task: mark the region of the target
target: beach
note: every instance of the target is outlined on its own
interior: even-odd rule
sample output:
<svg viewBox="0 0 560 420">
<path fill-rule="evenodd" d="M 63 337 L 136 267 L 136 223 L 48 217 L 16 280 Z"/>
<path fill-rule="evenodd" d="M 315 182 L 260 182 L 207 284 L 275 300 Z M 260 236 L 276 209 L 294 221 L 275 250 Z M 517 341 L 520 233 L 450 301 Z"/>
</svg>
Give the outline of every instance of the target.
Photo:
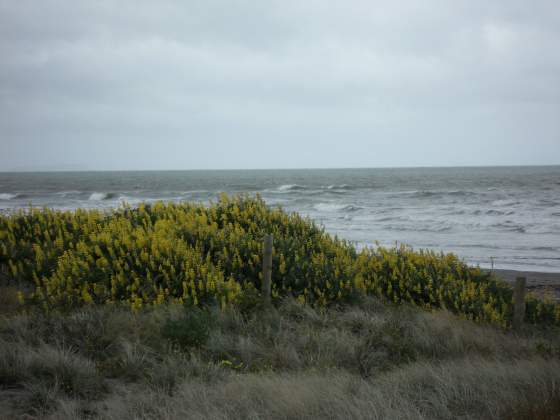
<svg viewBox="0 0 560 420">
<path fill-rule="evenodd" d="M 531 271 L 521 271 L 500 269 L 496 269 L 492 271 L 500 278 L 513 285 L 517 277 L 525 277 L 527 281 L 527 291 L 532 293 L 541 298 L 548 297 L 555 301 L 560 301 L 560 273 L 537 272 Z"/>
</svg>

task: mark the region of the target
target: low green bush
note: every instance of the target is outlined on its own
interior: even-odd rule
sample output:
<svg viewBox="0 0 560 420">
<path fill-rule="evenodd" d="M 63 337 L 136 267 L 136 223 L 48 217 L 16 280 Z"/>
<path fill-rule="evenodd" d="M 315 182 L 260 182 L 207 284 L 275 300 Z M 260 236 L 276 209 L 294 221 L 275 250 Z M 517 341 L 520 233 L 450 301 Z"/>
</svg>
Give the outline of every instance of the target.
<svg viewBox="0 0 560 420">
<path fill-rule="evenodd" d="M 214 324 L 214 319 L 209 311 L 194 307 L 185 307 L 185 311 L 181 317 L 177 319 L 168 319 L 162 328 L 162 336 L 178 347 L 183 350 L 191 348 L 198 348 L 204 345 L 208 340 L 211 328 Z"/>
</svg>

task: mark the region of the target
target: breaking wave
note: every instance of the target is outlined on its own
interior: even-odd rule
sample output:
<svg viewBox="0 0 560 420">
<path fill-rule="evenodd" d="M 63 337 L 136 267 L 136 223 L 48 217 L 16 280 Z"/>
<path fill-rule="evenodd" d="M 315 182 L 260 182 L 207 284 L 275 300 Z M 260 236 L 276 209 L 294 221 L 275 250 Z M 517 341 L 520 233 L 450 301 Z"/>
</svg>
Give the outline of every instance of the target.
<svg viewBox="0 0 560 420">
<path fill-rule="evenodd" d="M 94 192 L 90 195 L 89 200 L 92 201 L 102 201 L 110 199 L 115 197 L 115 194 L 111 193 L 101 192 Z"/>
<path fill-rule="evenodd" d="M 392 243 L 396 240 L 419 248 L 430 244 L 434 249 L 455 252 L 462 257 L 471 256 L 482 261 L 490 255 L 502 259 L 501 267 L 516 267 L 517 256 L 540 257 L 559 253 L 547 247 L 560 248 L 560 171 L 553 169 L 534 169 L 534 174 L 526 175 L 528 169 L 518 170 L 509 169 L 490 171 L 482 170 L 406 170 L 314 171 L 240 173 L 188 173 L 131 173 L 117 180 L 113 174 L 42 175 L 36 178 L 19 175 L 0 175 L 0 213 L 26 207 L 30 202 L 34 206 L 61 209 L 118 207 L 123 201 L 134 207 L 141 202 L 151 203 L 158 200 L 178 202 L 185 201 L 205 204 L 209 200 L 215 200 L 221 190 L 229 194 L 247 193 L 251 195 L 260 193 L 269 206 L 282 206 L 288 213 L 294 211 L 313 218 L 329 232 L 359 243 Z M 524 246 L 528 249 L 512 252 L 512 247 Z M 560 261 L 552 263 L 560 272 Z M 537 266 L 546 268 L 544 263 Z"/>
<path fill-rule="evenodd" d="M 278 187 L 278 191 L 296 191 L 305 190 L 306 188 L 306 187 L 295 184 L 288 184 L 284 185 L 280 185 L 282 186 Z"/>
<path fill-rule="evenodd" d="M 0 193 L 0 200 L 6 201 L 11 200 L 19 196 L 17 195 L 19 194 L 11 193 Z"/>
</svg>

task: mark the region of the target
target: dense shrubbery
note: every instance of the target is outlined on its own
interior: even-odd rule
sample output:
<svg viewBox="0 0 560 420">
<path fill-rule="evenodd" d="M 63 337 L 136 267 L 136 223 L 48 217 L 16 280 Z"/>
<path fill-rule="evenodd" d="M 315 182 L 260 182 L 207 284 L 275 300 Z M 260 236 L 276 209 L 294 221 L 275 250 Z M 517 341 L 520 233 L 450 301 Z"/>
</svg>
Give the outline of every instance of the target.
<svg viewBox="0 0 560 420">
<path fill-rule="evenodd" d="M 363 293 L 386 297 L 396 303 L 407 302 L 426 308 L 446 308 L 474 320 L 509 325 L 512 311 L 512 290 L 505 284 L 476 268 L 470 268 L 455 256 L 423 251 L 415 252 L 408 248 L 356 250 L 350 243 L 331 237 L 312 222 L 299 216 L 268 208 L 262 200 L 245 197 L 230 198 L 223 196 L 218 203 L 205 206 L 191 203 L 142 205 L 137 208 L 125 207 L 108 213 L 98 210 L 67 212 L 34 209 L 14 215 L 0 217 L 0 269 L 20 282 L 34 281 L 34 289 L 20 296 L 26 303 L 42 305 L 46 310 L 70 308 L 87 303 L 109 304 L 126 302 L 133 308 L 170 302 L 198 305 L 217 304 L 223 307 L 234 302 L 244 302 L 260 287 L 261 273 L 262 236 L 266 233 L 274 234 L 273 298 L 291 294 L 301 301 L 323 306 L 355 299 Z M 560 306 L 528 298 L 528 321 L 560 325 Z"/>
</svg>

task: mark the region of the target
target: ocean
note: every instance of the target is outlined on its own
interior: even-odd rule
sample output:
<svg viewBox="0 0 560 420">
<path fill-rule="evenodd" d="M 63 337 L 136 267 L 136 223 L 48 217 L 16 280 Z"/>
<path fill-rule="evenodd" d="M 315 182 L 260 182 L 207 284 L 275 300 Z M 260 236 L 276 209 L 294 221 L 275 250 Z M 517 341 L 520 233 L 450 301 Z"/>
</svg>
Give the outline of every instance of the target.
<svg viewBox="0 0 560 420">
<path fill-rule="evenodd" d="M 216 199 L 221 192 L 259 194 L 271 206 L 276 206 L 308 216 L 323 226 L 329 233 L 356 243 L 357 247 L 382 245 L 387 246 L 404 243 L 413 247 L 455 253 L 472 265 L 495 268 L 547 272 L 560 272 L 560 166 L 547 167 L 408 168 L 370 169 L 183 171 L 0 173 L 0 211 L 6 213 L 31 206 L 59 209 L 92 208 L 112 208 L 126 202 L 132 205 L 160 200 L 179 202 L 184 201 L 208 202 Z"/>
</svg>

